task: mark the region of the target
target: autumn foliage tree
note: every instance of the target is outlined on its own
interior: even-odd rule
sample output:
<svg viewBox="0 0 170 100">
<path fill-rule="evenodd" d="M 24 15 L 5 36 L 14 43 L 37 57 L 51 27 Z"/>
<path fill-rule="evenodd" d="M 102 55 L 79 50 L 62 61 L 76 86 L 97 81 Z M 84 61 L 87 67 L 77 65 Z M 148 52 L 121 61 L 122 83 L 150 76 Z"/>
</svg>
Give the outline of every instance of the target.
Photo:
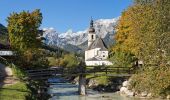
<svg viewBox="0 0 170 100">
<path fill-rule="evenodd" d="M 146 0 L 150 3 L 144 2 L 145 0 L 142 0 L 139 2 L 140 0 L 137 0 L 136 4 L 135 5 L 130 7 L 125 11 L 123 12 L 121 17 L 116 28 L 117 31 L 115 37 L 116 42 L 116 46 L 112 48 L 114 49 L 112 50 L 119 50 L 131 52 L 133 54 L 137 57 L 145 62 L 145 64 L 153 64 L 160 65 L 164 62 L 163 59 L 164 57 L 165 59 L 169 58 L 169 52 L 170 48 L 168 46 L 170 42 L 169 33 L 169 6 L 168 7 L 169 1 L 165 3 L 159 0 L 154 1 L 152 0 Z"/>
<path fill-rule="evenodd" d="M 41 48 L 40 50 L 42 43 L 42 38 L 41 40 L 42 31 L 39 30 L 40 24 L 41 26 L 42 18 L 42 14 L 39 9 L 32 11 L 34 12 L 23 11 L 19 13 L 14 13 L 10 14 L 10 15 L 7 19 L 8 25 L 8 29 L 10 44 L 12 49 L 17 52 L 17 58 L 20 58 L 20 60 L 18 60 L 19 65 L 22 66 L 26 67 L 37 66 L 43 66 L 47 65 L 44 63 L 48 61 L 42 58 L 44 57 Z M 43 65 L 44 64 L 46 65 Z"/>
<path fill-rule="evenodd" d="M 163 95 L 169 95 L 170 93 L 170 80 L 169 82 L 170 76 L 170 23 L 170 0 L 135 0 L 135 1 L 134 5 L 133 5 L 123 12 L 121 16 L 117 26 L 116 27 L 116 33 L 115 37 L 116 43 L 114 47 L 112 49 L 113 52 L 119 51 L 128 52 L 132 53 L 136 57 L 144 62 L 143 69 L 138 73 L 132 76 L 132 80 L 131 83 L 132 87 L 136 89 L 138 92 L 142 92 L 146 91 L 152 93 L 152 95 L 156 96 Z"/>
<path fill-rule="evenodd" d="M 11 46 L 12 48 L 20 51 L 24 51 L 30 49 L 36 48 L 40 45 L 41 41 L 36 38 L 39 36 L 39 28 L 41 24 L 42 19 L 42 15 L 39 10 L 36 10 L 32 12 L 31 13 L 24 11 L 20 13 L 14 13 L 10 14 L 10 15 L 7 20 L 8 24 L 9 39 L 10 39 Z"/>
</svg>

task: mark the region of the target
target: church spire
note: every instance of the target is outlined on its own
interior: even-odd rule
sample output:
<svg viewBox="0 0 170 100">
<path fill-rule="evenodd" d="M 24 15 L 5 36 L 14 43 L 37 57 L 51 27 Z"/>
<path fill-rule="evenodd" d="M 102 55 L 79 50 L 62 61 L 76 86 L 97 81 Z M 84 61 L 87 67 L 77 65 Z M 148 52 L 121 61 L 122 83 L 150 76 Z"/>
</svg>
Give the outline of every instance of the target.
<svg viewBox="0 0 170 100">
<path fill-rule="evenodd" d="M 90 26 L 89 31 L 89 33 L 94 33 L 95 31 L 94 27 L 93 23 L 94 25 L 93 20 L 91 16 Z"/>
<path fill-rule="evenodd" d="M 93 25 L 93 20 L 91 16 L 90 28 L 91 27 L 92 29 Z"/>
<path fill-rule="evenodd" d="M 89 46 L 96 40 L 96 36 L 94 27 L 93 23 L 93 19 L 91 18 L 89 30 L 88 37 L 88 46 Z"/>
</svg>

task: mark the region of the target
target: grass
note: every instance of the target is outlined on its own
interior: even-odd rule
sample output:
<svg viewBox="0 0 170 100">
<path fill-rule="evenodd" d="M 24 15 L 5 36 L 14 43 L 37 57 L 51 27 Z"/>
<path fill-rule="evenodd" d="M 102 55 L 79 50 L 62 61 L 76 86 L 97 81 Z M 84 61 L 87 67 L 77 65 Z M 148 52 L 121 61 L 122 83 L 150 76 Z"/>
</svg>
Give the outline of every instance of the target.
<svg viewBox="0 0 170 100">
<path fill-rule="evenodd" d="M 49 61 L 49 65 L 52 66 L 56 66 L 57 64 L 57 62 L 55 58 L 53 57 L 47 57 L 48 61 Z"/>
<path fill-rule="evenodd" d="M 100 85 L 107 85 L 107 84 L 110 84 L 111 81 L 110 81 L 110 79 L 109 79 L 110 77 L 107 76 L 105 75 L 106 74 L 105 72 L 96 72 L 94 76 L 94 73 L 88 75 L 86 75 L 87 80 L 89 78 L 90 79 L 92 78 L 92 79 L 95 79 L 97 81 L 97 84 L 100 84 Z M 114 68 L 114 67 L 112 69 L 115 69 L 115 72 L 108 72 L 107 74 L 113 74 L 114 75 L 115 74 L 115 75 L 119 73 L 116 72 L 117 71 L 117 68 Z M 93 69 L 93 67 L 86 67 L 87 68 L 87 70 Z M 126 72 L 121 72 L 122 75 L 124 73 L 125 74 Z M 119 69 L 120 71 L 122 71 L 123 69 Z M 97 76 L 95 77 L 95 75 L 99 75 L 99 76 Z M 100 75 L 102 75 L 100 76 Z"/>
<path fill-rule="evenodd" d="M 95 79 L 99 85 L 100 84 L 105 85 L 109 83 L 108 77 L 106 76 L 100 76 L 94 77 L 94 74 L 88 74 L 90 75 L 86 75 L 87 80 L 89 78 Z M 99 73 L 95 73 L 98 74 L 104 74 L 104 72 L 97 72 Z"/>
<path fill-rule="evenodd" d="M 19 82 L 13 85 L 5 86 L 3 86 L 0 90 L 0 100 L 26 100 L 26 97 L 30 94 L 30 90 L 28 89 L 27 88 L 26 84 L 22 82 Z"/>
</svg>

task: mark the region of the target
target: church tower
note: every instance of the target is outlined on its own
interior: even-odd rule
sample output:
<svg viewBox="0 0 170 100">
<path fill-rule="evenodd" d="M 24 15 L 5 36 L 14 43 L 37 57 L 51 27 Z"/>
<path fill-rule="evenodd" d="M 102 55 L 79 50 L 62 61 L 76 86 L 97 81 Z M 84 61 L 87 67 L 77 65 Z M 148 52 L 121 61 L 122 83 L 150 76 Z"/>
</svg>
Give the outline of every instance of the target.
<svg viewBox="0 0 170 100">
<path fill-rule="evenodd" d="M 95 31 L 93 24 L 93 20 L 91 20 L 90 25 L 88 36 L 88 47 L 96 40 L 96 36 Z"/>
</svg>

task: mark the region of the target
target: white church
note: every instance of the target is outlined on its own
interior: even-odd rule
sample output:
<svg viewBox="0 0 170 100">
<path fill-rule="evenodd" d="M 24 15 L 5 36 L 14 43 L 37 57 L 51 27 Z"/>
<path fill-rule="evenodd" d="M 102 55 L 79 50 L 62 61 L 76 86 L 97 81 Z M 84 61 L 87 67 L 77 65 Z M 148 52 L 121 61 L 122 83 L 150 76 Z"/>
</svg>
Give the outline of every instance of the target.
<svg viewBox="0 0 170 100">
<path fill-rule="evenodd" d="M 108 52 L 107 47 L 104 42 L 102 38 L 99 35 L 99 38 L 97 38 L 94 27 L 93 26 L 93 20 L 91 20 L 90 25 L 88 36 L 88 47 L 85 51 L 85 62 L 86 66 L 95 66 L 108 65 L 112 65 L 112 63 L 111 62 L 107 60 L 108 56 Z"/>
</svg>

